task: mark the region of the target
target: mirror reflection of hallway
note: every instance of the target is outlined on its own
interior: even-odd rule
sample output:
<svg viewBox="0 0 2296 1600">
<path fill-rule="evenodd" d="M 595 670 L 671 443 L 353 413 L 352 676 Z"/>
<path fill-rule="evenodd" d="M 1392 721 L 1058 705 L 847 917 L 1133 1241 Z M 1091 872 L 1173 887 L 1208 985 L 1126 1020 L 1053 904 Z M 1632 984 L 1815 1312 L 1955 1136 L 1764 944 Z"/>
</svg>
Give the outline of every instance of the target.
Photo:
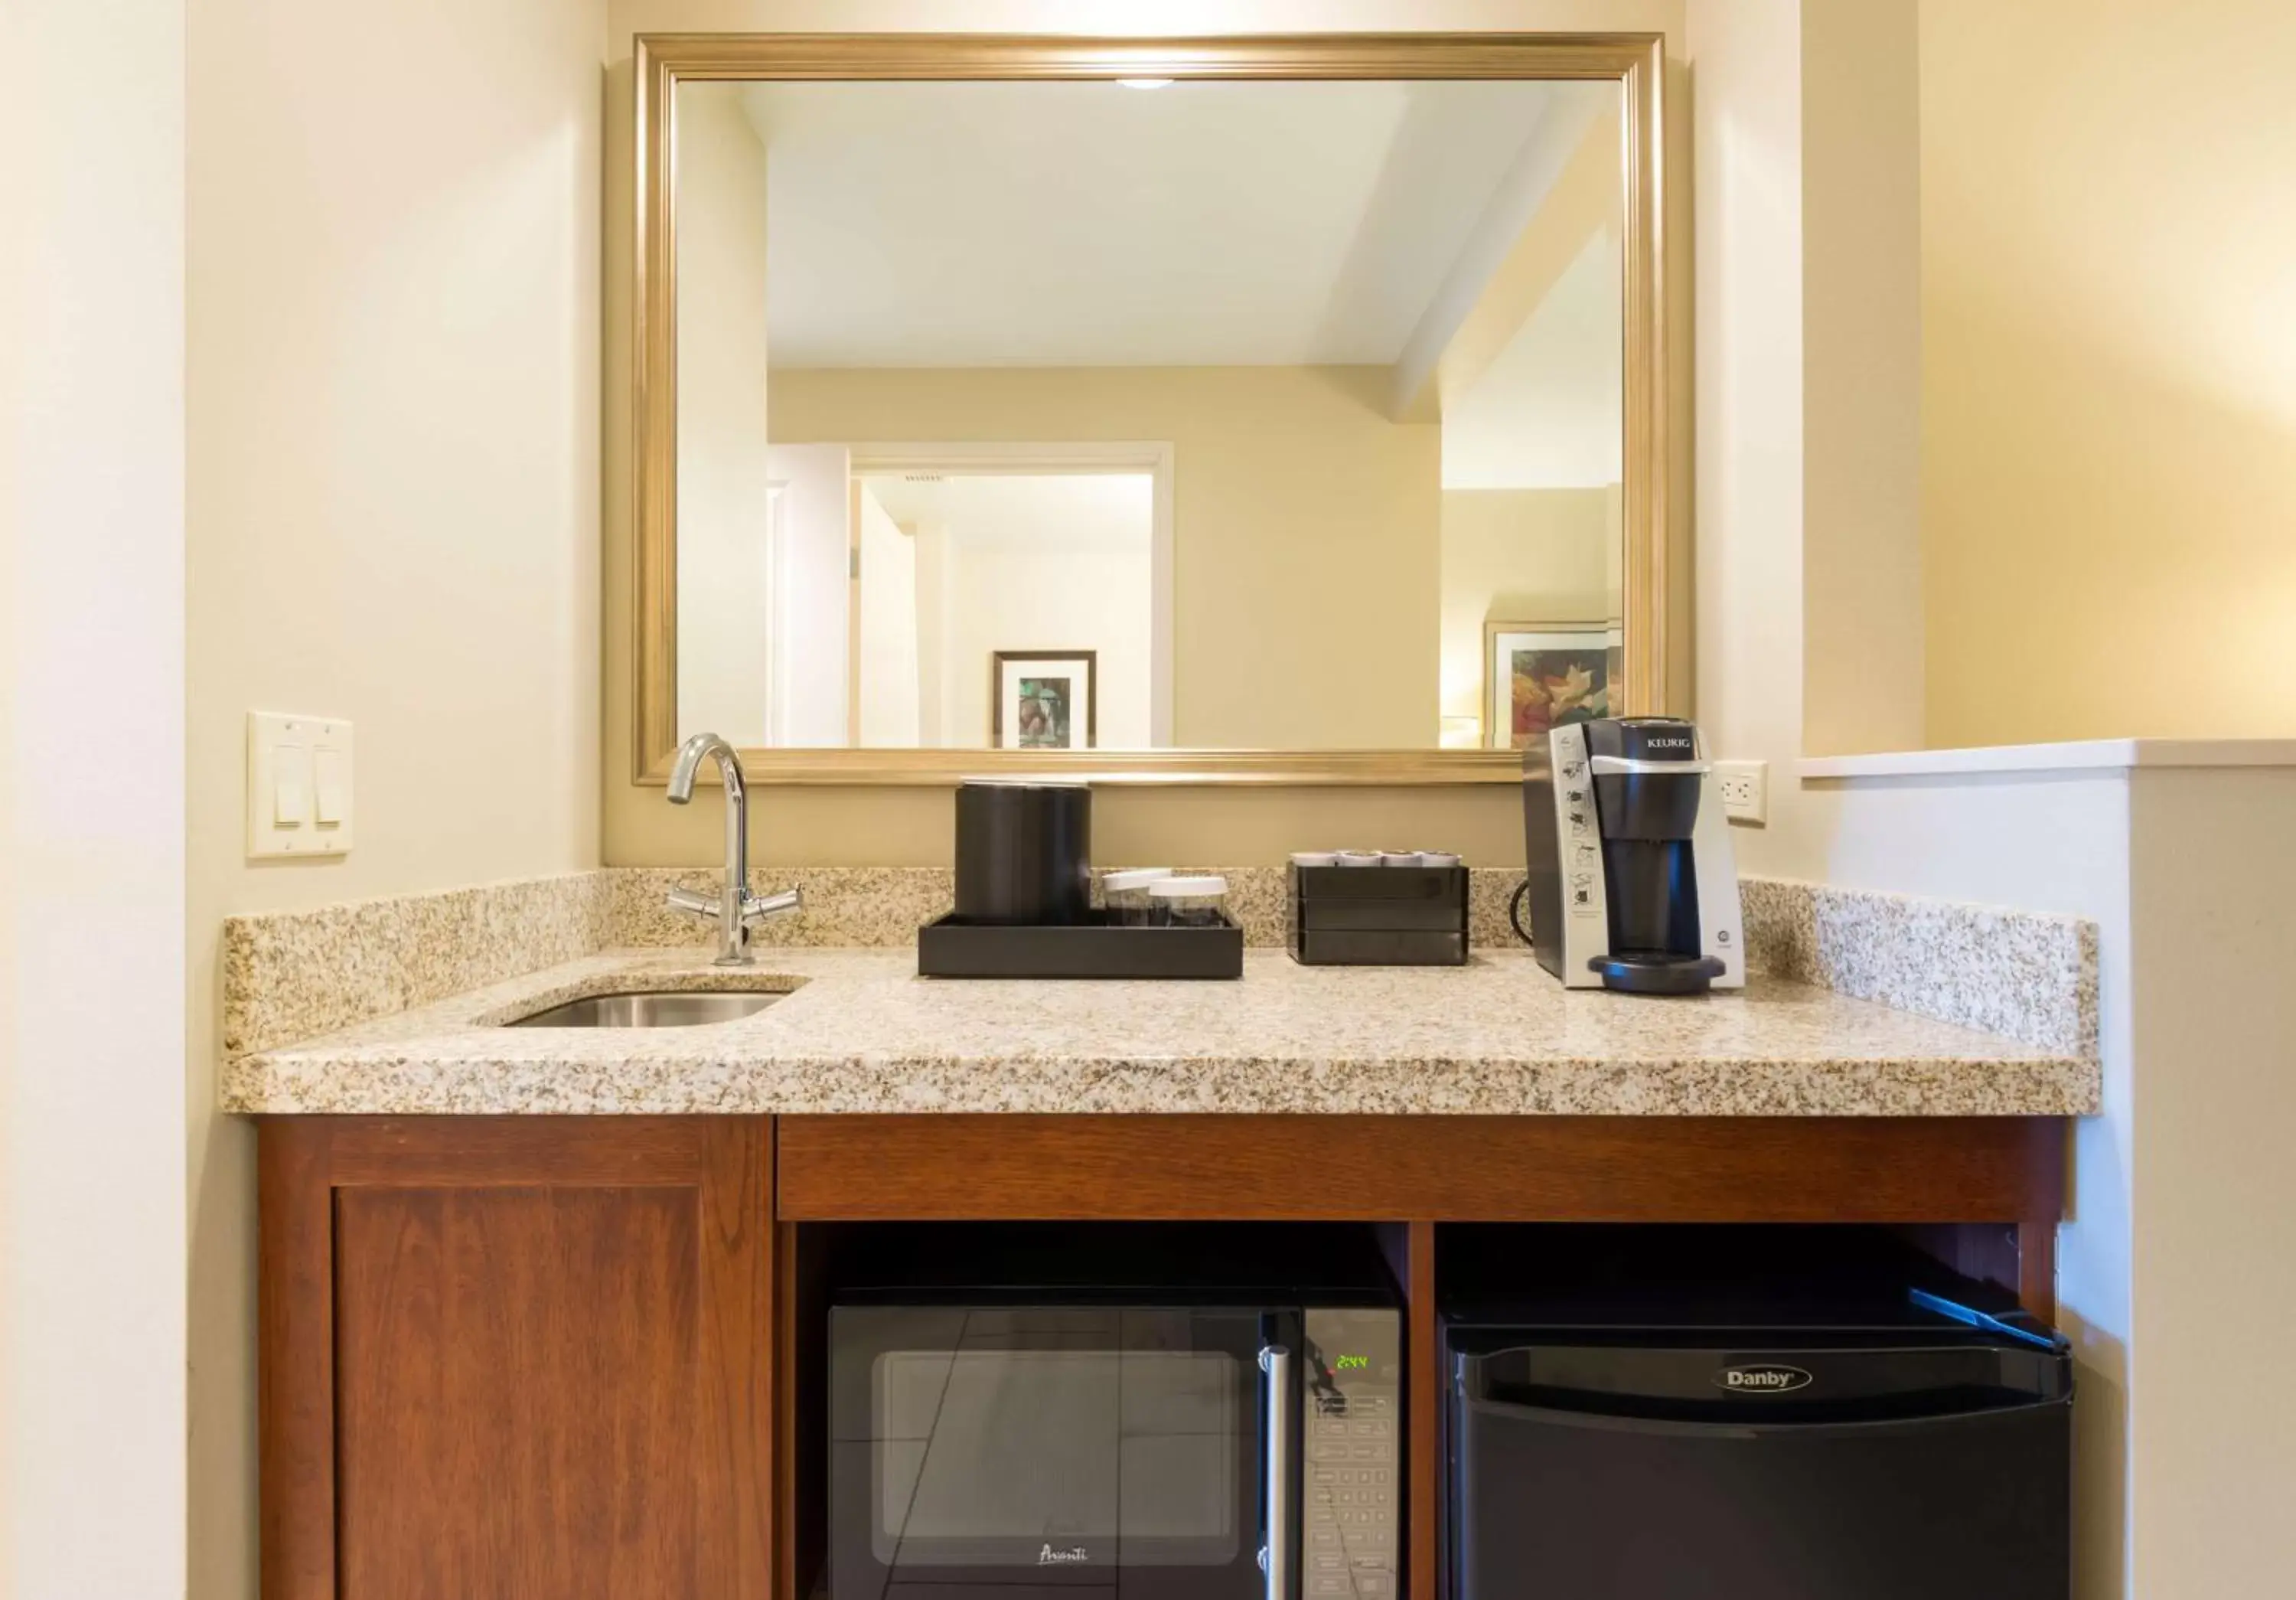
<svg viewBox="0 0 2296 1600">
<path fill-rule="evenodd" d="M 1628 169 L 1617 81 L 1403 78 L 1173 82 L 1151 93 L 1105 81 L 694 81 L 675 88 L 676 722 L 770 750 L 1505 751 L 1548 725 L 1620 706 L 1626 648 Z M 1066 676 L 1033 678 L 1022 744 L 1000 733 L 999 655 L 1059 652 Z"/>
<path fill-rule="evenodd" d="M 1004 473 L 900 471 L 857 475 L 858 626 L 855 644 L 858 744 L 882 748 L 1154 748 L 1152 686 L 1170 645 L 1155 630 L 1155 479 L 1144 472 Z M 999 739 L 994 665 L 999 655 L 1049 663 L 1028 681 L 1026 710 L 1004 721 L 1020 736 Z"/>
</svg>

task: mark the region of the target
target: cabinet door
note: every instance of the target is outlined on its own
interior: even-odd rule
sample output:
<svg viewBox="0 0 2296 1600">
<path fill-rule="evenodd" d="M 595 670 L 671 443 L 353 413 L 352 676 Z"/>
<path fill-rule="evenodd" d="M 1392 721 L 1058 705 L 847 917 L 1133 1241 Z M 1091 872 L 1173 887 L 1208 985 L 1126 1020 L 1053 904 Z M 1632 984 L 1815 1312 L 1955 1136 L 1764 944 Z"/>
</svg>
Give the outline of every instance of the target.
<svg viewBox="0 0 2296 1600">
<path fill-rule="evenodd" d="M 765 1118 L 271 1119 L 260 1129 L 263 1593 L 266 1600 L 765 1600 L 771 1591 L 771 1139 Z"/>
</svg>

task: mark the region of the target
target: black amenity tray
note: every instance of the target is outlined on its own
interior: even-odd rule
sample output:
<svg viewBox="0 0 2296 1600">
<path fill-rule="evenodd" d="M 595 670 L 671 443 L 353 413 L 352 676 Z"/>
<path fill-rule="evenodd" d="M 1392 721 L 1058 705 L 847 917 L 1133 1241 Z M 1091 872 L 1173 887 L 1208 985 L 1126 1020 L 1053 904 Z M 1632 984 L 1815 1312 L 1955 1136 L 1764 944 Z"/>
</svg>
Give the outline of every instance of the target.
<svg viewBox="0 0 2296 1600">
<path fill-rule="evenodd" d="M 1056 925 L 1011 925 L 970 921 L 951 914 L 919 929 L 917 970 L 921 976 L 984 979 L 1239 979 L 1242 974 L 1243 936 L 1239 924 L 1223 915 L 1218 924 L 1201 926 L 1143 926 L 1110 923 L 1103 909 L 1095 908 L 1086 923 Z"/>
<path fill-rule="evenodd" d="M 1468 900 L 1470 876 L 1466 867 L 1291 867 L 1291 951 L 1302 964 L 1381 965 L 1464 964 L 1468 958 Z"/>
</svg>

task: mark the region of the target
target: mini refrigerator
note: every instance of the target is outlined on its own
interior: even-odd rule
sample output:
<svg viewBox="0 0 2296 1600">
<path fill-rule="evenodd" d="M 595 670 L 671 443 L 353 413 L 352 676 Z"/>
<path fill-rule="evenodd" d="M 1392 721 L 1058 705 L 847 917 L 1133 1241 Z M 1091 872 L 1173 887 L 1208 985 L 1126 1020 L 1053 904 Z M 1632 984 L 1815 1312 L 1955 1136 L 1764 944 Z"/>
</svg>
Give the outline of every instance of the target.
<svg viewBox="0 0 2296 1600">
<path fill-rule="evenodd" d="M 1444 1322 L 1447 1596 L 1460 1600 L 2069 1600 L 2072 1369 L 2063 1340 L 2013 1309 L 1889 1275 L 1751 1276 L 1725 1282 L 1654 1271 L 1626 1282 L 1561 1281 L 1497 1304 L 1447 1308 Z"/>
</svg>

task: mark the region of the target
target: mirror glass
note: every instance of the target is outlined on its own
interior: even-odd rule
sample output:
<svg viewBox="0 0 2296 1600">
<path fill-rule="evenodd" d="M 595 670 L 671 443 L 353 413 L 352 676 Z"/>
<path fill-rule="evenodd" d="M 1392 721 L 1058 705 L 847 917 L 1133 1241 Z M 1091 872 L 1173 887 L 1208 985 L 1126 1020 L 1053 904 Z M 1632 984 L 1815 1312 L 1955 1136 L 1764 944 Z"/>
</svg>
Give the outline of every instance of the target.
<svg viewBox="0 0 2296 1600">
<path fill-rule="evenodd" d="M 1624 201 L 1620 89 L 1615 82 L 1428 80 L 1402 82 L 684 82 L 674 121 L 677 731 L 713 728 L 743 747 L 1315 751 L 1509 747 L 1553 724 L 1606 714 L 1621 676 Z"/>
</svg>

